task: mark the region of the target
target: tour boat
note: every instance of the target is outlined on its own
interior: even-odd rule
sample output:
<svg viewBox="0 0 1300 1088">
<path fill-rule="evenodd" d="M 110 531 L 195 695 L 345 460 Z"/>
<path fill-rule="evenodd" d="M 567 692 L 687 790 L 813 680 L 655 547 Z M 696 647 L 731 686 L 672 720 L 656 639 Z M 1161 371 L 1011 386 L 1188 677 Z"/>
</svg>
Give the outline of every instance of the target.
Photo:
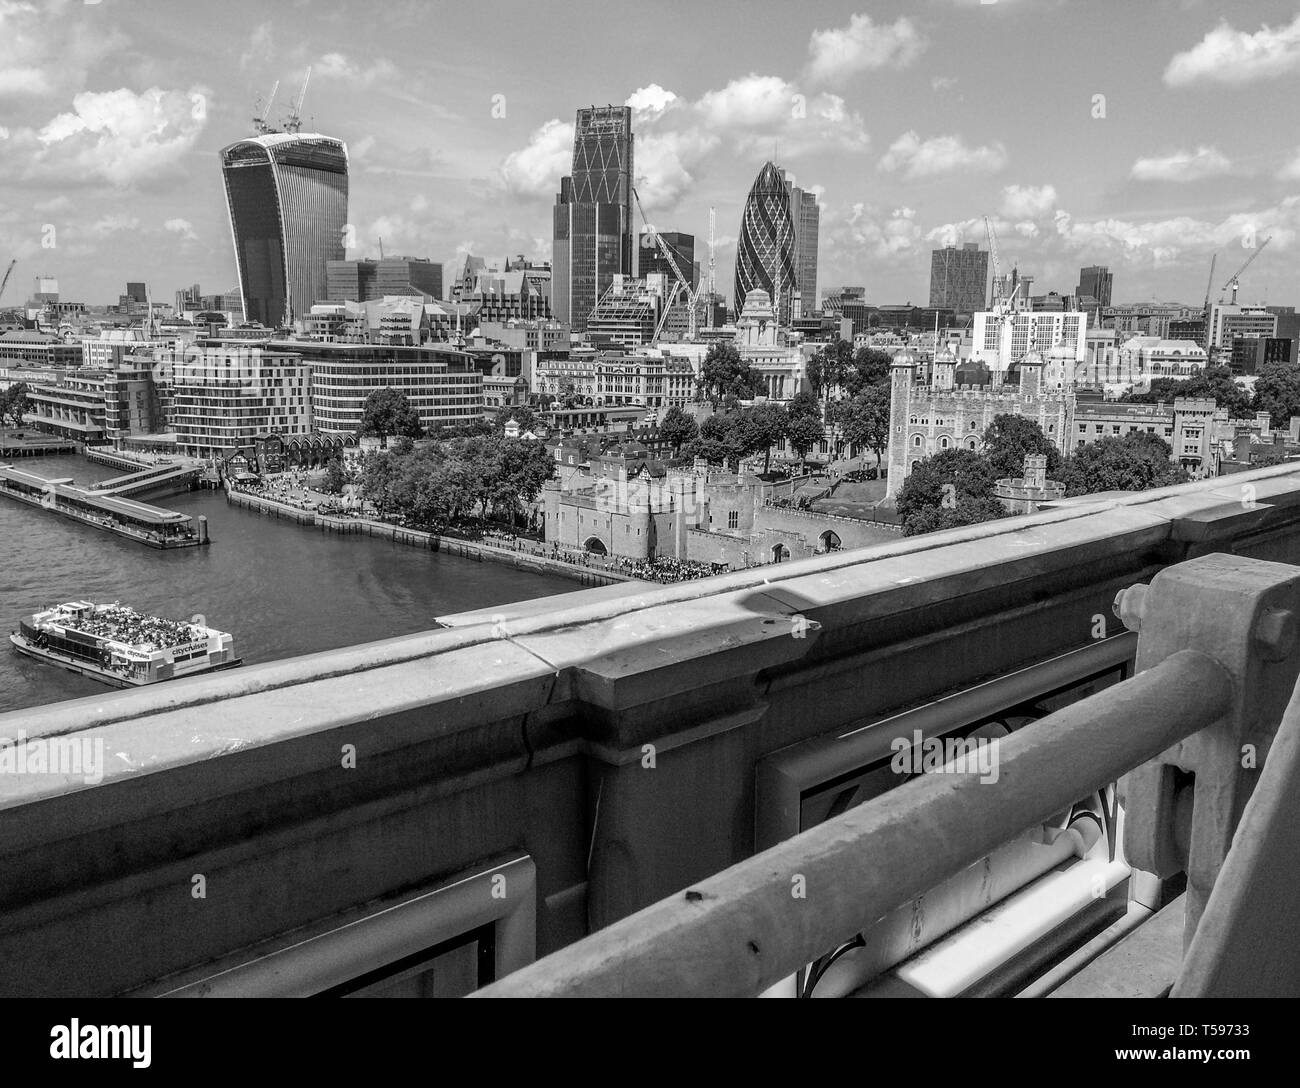
<svg viewBox="0 0 1300 1088">
<path fill-rule="evenodd" d="M 232 635 L 207 627 L 200 615 L 187 622 L 143 614 L 123 605 L 74 601 L 40 611 L 22 620 L 18 631 L 11 633 L 10 640 L 18 652 L 118 687 L 139 686 L 238 666 L 242 662 L 234 655 Z"/>
</svg>

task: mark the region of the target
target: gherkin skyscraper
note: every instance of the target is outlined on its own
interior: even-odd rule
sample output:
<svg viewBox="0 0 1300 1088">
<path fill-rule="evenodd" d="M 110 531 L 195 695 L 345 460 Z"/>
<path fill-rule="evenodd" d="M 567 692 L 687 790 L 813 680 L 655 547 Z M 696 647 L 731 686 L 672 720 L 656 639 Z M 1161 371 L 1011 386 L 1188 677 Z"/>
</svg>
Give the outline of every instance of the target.
<svg viewBox="0 0 1300 1088">
<path fill-rule="evenodd" d="M 759 287 L 769 293 L 782 324 L 788 324 L 791 318 L 792 298 L 798 287 L 796 269 L 796 231 L 792 213 L 789 187 L 783 170 L 770 161 L 764 164 L 751 188 L 744 209 L 738 238 L 735 278 L 735 305 L 738 314 L 749 291 Z"/>
</svg>

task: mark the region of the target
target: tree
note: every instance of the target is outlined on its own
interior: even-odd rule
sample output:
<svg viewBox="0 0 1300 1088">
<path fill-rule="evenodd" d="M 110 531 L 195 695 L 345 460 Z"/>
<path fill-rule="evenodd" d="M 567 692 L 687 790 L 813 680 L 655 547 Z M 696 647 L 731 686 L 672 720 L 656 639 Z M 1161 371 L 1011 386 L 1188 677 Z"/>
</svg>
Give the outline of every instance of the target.
<svg viewBox="0 0 1300 1088">
<path fill-rule="evenodd" d="M 494 430 L 498 433 L 503 432 L 506 425 L 512 418 L 518 423 L 521 433 L 532 429 L 536 421 L 536 416 L 532 408 L 526 405 L 501 407 L 497 412 L 493 422 Z"/>
<path fill-rule="evenodd" d="M 687 444 L 686 450 L 690 456 L 707 460 L 710 464 L 724 464 L 735 471 L 742 453 L 742 440 L 736 425 L 737 413 L 721 413 L 709 417 L 699 428 L 698 436 Z"/>
<path fill-rule="evenodd" d="M 764 452 L 764 475 L 770 471 L 771 448 L 785 437 L 789 423 L 787 410 L 775 405 L 755 405 L 740 412 L 735 425 L 737 441 L 742 457 L 759 452 Z"/>
<path fill-rule="evenodd" d="M 718 342 L 711 345 L 702 363 L 698 385 L 701 392 L 715 405 L 724 398 L 729 396 L 746 399 L 759 395 L 763 388 L 763 381 L 740 355 L 734 344 Z"/>
<path fill-rule="evenodd" d="M 983 435 L 983 453 L 992 466 L 997 478 L 1019 478 L 1023 476 L 1024 459 L 1026 455 L 1041 454 L 1046 456 L 1048 477 L 1054 479 L 1061 462 L 1060 453 L 1036 421 L 1013 414 L 998 414 L 990 423 Z"/>
<path fill-rule="evenodd" d="M 808 391 L 802 391 L 793 397 L 787 406 L 787 411 L 791 420 L 802 417 L 815 418 L 819 423 L 823 417 L 823 406 L 816 396 Z"/>
<path fill-rule="evenodd" d="M 0 424 L 6 415 L 12 418 L 15 427 L 22 427 L 24 423 L 24 417 L 31 407 L 28 395 L 29 387 L 26 382 L 19 381 L 0 394 Z"/>
<path fill-rule="evenodd" d="M 345 485 L 352 481 L 340 455 L 336 454 L 326 464 L 324 478 L 321 485 L 322 490 L 332 494 L 341 494 Z"/>
<path fill-rule="evenodd" d="M 905 534 L 912 535 L 958 525 L 972 524 L 1004 516 L 1007 512 L 993 495 L 997 476 L 988 459 L 972 450 L 950 449 L 922 460 L 912 471 L 898 493 L 896 507 L 903 519 Z"/>
<path fill-rule="evenodd" d="M 834 342 L 819 349 L 808 361 L 805 372 L 814 396 L 819 398 L 828 396 L 843 384 L 853 367 L 854 355 L 851 343 L 838 338 Z"/>
<path fill-rule="evenodd" d="M 675 457 L 679 456 L 683 444 L 688 443 L 695 439 L 699 433 L 699 426 L 695 418 L 687 413 L 679 406 L 673 405 L 666 413 L 664 419 L 659 428 L 660 437 L 673 443 Z"/>
<path fill-rule="evenodd" d="M 1255 385 L 1253 406 L 1255 411 L 1267 411 L 1270 416 L 1271 425 L 1276 428 L 1285 428 L 1289 423 L 1290 417 L 1300 414 L 1300 370 L 1292 363 L 1275 362 L 1266 364 L 1259 371 Z"/>
<path fill-rule="evenodd" d="M 792 414 L 787 426 L 786 435 L 793 449 L 800 458 L 801 468 L 804 467 L 808 453 L 824 436 L 824 428 L 820 418 L 804 414 L 796 416 Z"/>
<path fill-rule="evenodd" d="M 1187 379 L 1165 378 L 1153 378 L 1147 392 L 1127 392 L 1120 400 L 1135 403 L 1156 403 L 1162 401 L 1170 404 L 1178 397 L 1213 398 L 1219 407 L 1227 407 L 1230 418 L 1243 418 L 1251 412 L 1251 399 L 1249 394 L 1237 384 L 1230 368 L 1225 366 L 1205 368 Z"/>
<path fill-rule="evenodd" d="M 866 388 L 889 383 L 892 366 L 892 357 L 889 353 L 869 347 L 865 347 L 858 350 L 853 358 L 853 366 L 846 378 L 845 387 L 850 397 L 855 396 Z"/>
<path fill-rule="evenodd" d="M 886 385 L 869 385 L 851 399 L 842 402 L 836 407 L 835 421 L 839 424 L 844 441 L 858 447 L 868 449 L 875 453 L 879 470 L 883 453 L 888 448 L 890 412 L 890 388 Z"/>
<path fill-rule="evenodd" d="M 384 387 L 371 393 L 365 402 L 361 424 L 361 434 L 379 437 L 383 448 L 387 448 L 388 438 L 394 435 L 402 435 L 414 438 L 422 437 L 423 431 L 417 411 L 411 406 L 403 393 L 390 387 Z"/>
<path fill-rule="evenodd" d="M 1114 490 L 1139 491 L 1186 482 L 1189 473 L 1170 461 L 1171 446 L 1159 436 L 1144 432 L 1132 432 L 1121 437 L 1108 437 L 1082 447 L 1062 462 L 1059 477 L 1069 497 Z"/>
</svg>

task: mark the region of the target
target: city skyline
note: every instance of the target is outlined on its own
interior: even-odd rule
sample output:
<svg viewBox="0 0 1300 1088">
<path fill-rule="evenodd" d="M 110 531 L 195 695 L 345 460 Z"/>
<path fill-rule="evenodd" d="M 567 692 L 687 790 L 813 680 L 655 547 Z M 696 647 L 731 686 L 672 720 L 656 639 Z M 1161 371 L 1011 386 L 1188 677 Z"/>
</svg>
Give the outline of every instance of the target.
<svg viewBox="0 0 1300 1088">
<path fill-rule="evenodd" d="M 452 264 L 468 253 L 550 258 L 550 208 L 572 152 L 574 109 L 591 104 L 629 104 L 637 140 L 637 186 L 655 227 L 706 237 L 708 207 L 719 210 L 718 283 L 733 282 L 736 230 L 750 180 L 773 155 L 821 204 L 820 291 L 860 282 L 874 301 L 920 303 L 928 294 L 929 252 L 947 243 L 983 242 L 982 214 L 993 216 L 1005 267 L 1014 260 L 1041 290 L 1071 291 L 1081 266 L 1106 264 L 1119 279 L 1119 301 L 1201 301 L 1212 252 L 1220 253 L 1211 296 L 1251 252 L 1242 242 L 1273 238 L 1242 284 L 1242 301 L 1291 304 L 1300 206 L 1300 148 L 1265 122 L 1284 115 L 1300 75 L 1300 12 L 1265 0 L 1221 11 L 1196 0 L 1125 8 L 1124 34 L 1108 30 L 1097 5 L 939 0 L 917 5 L 830 3 L 779 40 L 736 19 L 741 7 L 725 3 L 705 11 L 618 9 L 580 65 L 563 63 L 577 46 L 560 33 L 568 17 L 513 4 L 492 51 L 469 60 L 422 58 L 427 9 L 411 2 L 391 5 L 381 30 L 358 25 L 350 4 L 317 0 L 276 12 L 239 0 L 227 6 L 229 33 L 195 49 L 187 12 L 159 2 L 33 5 L 3 0 L 0 26 L 16 47 L 0 70 L 0 255 L 18 260 L 10 302 L 44 273 L 59 277 L 64 297 L 95 303 L 115 299 L 124 280 L 147 280 L 156 300 L 193 281 L 216 293 L 238 282 L 216 165 L 220 148 L 252 135 L 253 102 L 281 79 L 280 105 L 287 106 L 309 64 L 313 70 L 304 123 L 347 142 L 353 162 L 351 258 L 377 256 L 381 236 L 387 250 Z M 676 35 L 740 43 L 723 56 L 655 47 Z M 439 33 L 453 41 L 469 24 L 456 12 L 439 14 Z"/>
</svg>

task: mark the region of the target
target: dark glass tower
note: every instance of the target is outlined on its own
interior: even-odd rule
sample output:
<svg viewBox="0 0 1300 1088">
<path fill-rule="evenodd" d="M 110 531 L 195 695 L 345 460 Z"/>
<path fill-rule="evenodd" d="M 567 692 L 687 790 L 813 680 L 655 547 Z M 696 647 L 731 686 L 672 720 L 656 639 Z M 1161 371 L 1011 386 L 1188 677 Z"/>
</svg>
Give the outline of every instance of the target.
<svg viewBox="0 0 1300 1088">
<path fill-rule="evenodd" d="M 568 322 L 573 331 L 583 331 L 592 310 L 617 273 L 632 275 L 634 268 L 633 194 L 633 142 L 630 107 L 593 107 L 577 110 L 571 175 L 562 179 L 554 210 L 553 253 L 553 311 L 559 320 Z"/>
<path fill-rule="evenodd" d="M 271 133 L 235 142 L 220 152 L 245 319 L 272 327 L 307 314 L 314 303 L 327 297 L 327 261 L 344 259 L 344 231 L 347 223 L 348 157 L 344 142 L 317 134 Z"/>
<path fill-rule="evenodd" d="M 791 301 L 797 286 L 796 261 L 796 231 L 792 215 L 790 191 L 783 171 L 770 161 L 763 166 L 751 188 L 744 209 L 738 238 L 735 277 L 735 307 L 738 315 L 749 291 L 759 287 L 767 292 L 778 312 L 778 321 L 788 325 L 791 317 Z"/>
</svg>

